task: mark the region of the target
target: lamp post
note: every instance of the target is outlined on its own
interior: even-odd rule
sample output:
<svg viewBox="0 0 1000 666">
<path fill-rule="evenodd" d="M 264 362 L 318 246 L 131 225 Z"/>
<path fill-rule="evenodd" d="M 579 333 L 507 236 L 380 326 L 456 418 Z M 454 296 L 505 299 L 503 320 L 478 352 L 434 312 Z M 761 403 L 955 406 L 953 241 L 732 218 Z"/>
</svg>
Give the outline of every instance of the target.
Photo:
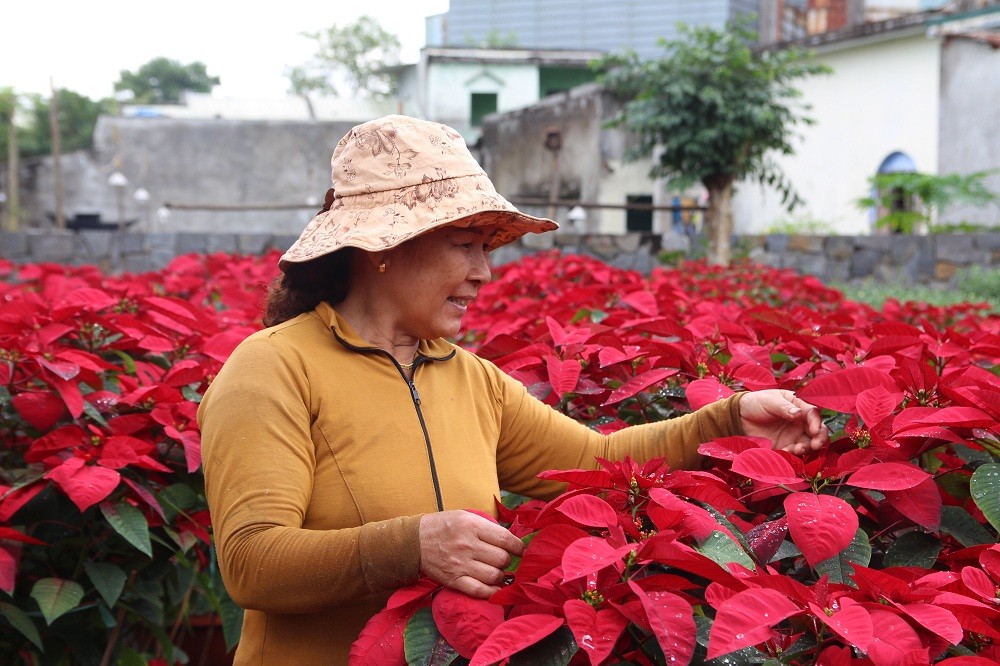
<svg viewBox="0 0 1000 666">
<path fill-rule="evenodd" d="M 161 206 L 157 209 L 156 214 L 157 222 L 158 226 L 166 226 L 169 221 L 171 214 L 170 209 L 166 206 Z"/>
<path fill-rule="evenodd" d="M 551 179 L 549 193 L 549 202 L 547 214 L 549 218 L 554 220 L 556 215 L 557 204 L 560 194 L 561 185 L 560 180 L 560 169 L 559 158 L 562 147 L 562 135 L 561 130 L 557 127 L 551 127 L 547 129 L 543 146 L 552 153 L 552 158 Z"/>
<path fill-rule="evenodd" d="M 571 208 L 567 213 L 567 217 L 574 231 L 579 234 L 586 233 L 587 212 L 583 207 L 576 205 Z"/>
<path fill-rule="evenodd" d="M 107 183 L 116 193 L 118 224 L 117 236 L 116 240 L 118 259 L 118 268 L 124 270 L 124 239 L 125 223 L 124 196 L 125 190 L 128 184 L 128 180 L 121 172 L 116 170 L 110 174 Z"/>
<path fill-rule="evenodd" d="M 119 233 L 123 233 L 125 228 L 124 198 L 125 190 L 128 184 L 128 180 L 121 172 L 116 170 L 110 174 L 107 182 L 109 186 L 113 188 L 116 194 L 118 222 L 118 229 Z"/>
<path fill-rule="evenodd" d="M 151 232 L 151 222 L 150 217 L 149 204 L 151 197 L 150 193 L 143 187 L 139 187 L 133 194 L 134 199 L 142 213 L 143 223 L 143 227 L 147 233 Z"/>
</svg>

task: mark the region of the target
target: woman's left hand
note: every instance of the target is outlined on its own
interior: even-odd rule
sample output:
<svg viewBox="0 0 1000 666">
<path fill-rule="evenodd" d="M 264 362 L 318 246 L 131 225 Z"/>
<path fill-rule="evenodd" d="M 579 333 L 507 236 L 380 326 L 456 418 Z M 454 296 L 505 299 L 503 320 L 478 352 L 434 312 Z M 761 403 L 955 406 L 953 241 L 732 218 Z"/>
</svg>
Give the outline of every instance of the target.
<svg viewBox="0 0 1000 666">
<path fill-rule="evenodd" d="M 774 389 L 747 392 L 741 397 L 739 405 L 741 423 L 744 435 L 762 437 L 772 440 L 774 448 L 788 451 L 798 455 L 821 449 L 829 443 L 829 433 L 821 418 L 820 409 L 796 397 L 793 391 Z"/>
</svg>

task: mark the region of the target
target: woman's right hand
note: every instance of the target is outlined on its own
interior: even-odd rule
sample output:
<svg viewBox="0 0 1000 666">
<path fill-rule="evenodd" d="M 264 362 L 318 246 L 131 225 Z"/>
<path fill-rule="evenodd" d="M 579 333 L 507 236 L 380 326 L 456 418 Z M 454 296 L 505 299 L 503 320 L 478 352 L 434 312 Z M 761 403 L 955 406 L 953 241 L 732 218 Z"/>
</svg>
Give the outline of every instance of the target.
<svg viewBox="0 0 1000 666">
<path fill-rule="evenodd" d="M 473 513 L 461 509 L 422 515 L 419 525 L 420 557 L 420 572 L 444 585 L 476 598 L 487 598 L 500 589 L 505 576 L 505 570 L 514 556 L 520 556 L 524 549 L 523 543 L 504 527 Z"/>
</svg>

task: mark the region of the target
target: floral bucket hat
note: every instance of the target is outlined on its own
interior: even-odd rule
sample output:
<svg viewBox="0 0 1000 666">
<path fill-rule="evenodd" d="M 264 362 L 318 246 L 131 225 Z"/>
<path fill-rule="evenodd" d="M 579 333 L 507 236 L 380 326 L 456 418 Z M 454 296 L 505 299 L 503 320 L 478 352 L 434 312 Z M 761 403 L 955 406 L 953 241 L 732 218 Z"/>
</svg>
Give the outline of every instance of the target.
<svg viewBox="0 0 1000 666">
<path fill-rule="evenodd" d="M 460 134 L 446 125 L 399 115 L 390 115 L 354 127 L 336 146 L 331 159 L 333 187 L 328 191 L 323 209 L 309 223 L 299 237 L 280 259 L 279 266 L 308 261 L 349 246 L 369 251 L 387 250 L 428 231 L 448 225 L 463 226 L 495 225 L 496 231 L 489 242 L 490 250 L 507 244 L 530 232 L 539 233 L 559 228 L 554 221 L 521 213 L 497 192 L 485 172 L 472 156 Z"/>
</svg>

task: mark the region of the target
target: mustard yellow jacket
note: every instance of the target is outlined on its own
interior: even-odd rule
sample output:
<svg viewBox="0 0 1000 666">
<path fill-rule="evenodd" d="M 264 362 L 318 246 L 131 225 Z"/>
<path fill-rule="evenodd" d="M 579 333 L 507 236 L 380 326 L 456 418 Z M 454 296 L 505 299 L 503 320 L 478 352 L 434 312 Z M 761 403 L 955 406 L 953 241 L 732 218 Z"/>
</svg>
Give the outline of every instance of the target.
<svg viewBox="0 0 1000 666">
<path fill-rule="evenodd" d="M 739 433 L 738 396 L 677 419 L 626 429 L 604 437 L 529 396 L 524 386 L 488 362 L 443 340 L 422 341 L 411 384 L 388 355 L 357 336 L 333 308 L 323 303 L 313 311 L 254 334 L 238 346 L 208 390 L 199 409 L 205 477 L 222 574 L 229 593 L 246 611 L 236 664 L 346 664 L 351 643 L 394 589 L 417 580 L 419 569 L 418 520 L 422 514 L 443 509 L 476 509 L 493 514 L 500 489 L 539 498 L 552 498 L 563 486 L 535 478 L 544 469 L 597 468 L 595 457 L 644 459 L 666 455 L 672 469 L 696 467 L 699 462 L 696 446 L 708 439 Z"/>
</svg>

